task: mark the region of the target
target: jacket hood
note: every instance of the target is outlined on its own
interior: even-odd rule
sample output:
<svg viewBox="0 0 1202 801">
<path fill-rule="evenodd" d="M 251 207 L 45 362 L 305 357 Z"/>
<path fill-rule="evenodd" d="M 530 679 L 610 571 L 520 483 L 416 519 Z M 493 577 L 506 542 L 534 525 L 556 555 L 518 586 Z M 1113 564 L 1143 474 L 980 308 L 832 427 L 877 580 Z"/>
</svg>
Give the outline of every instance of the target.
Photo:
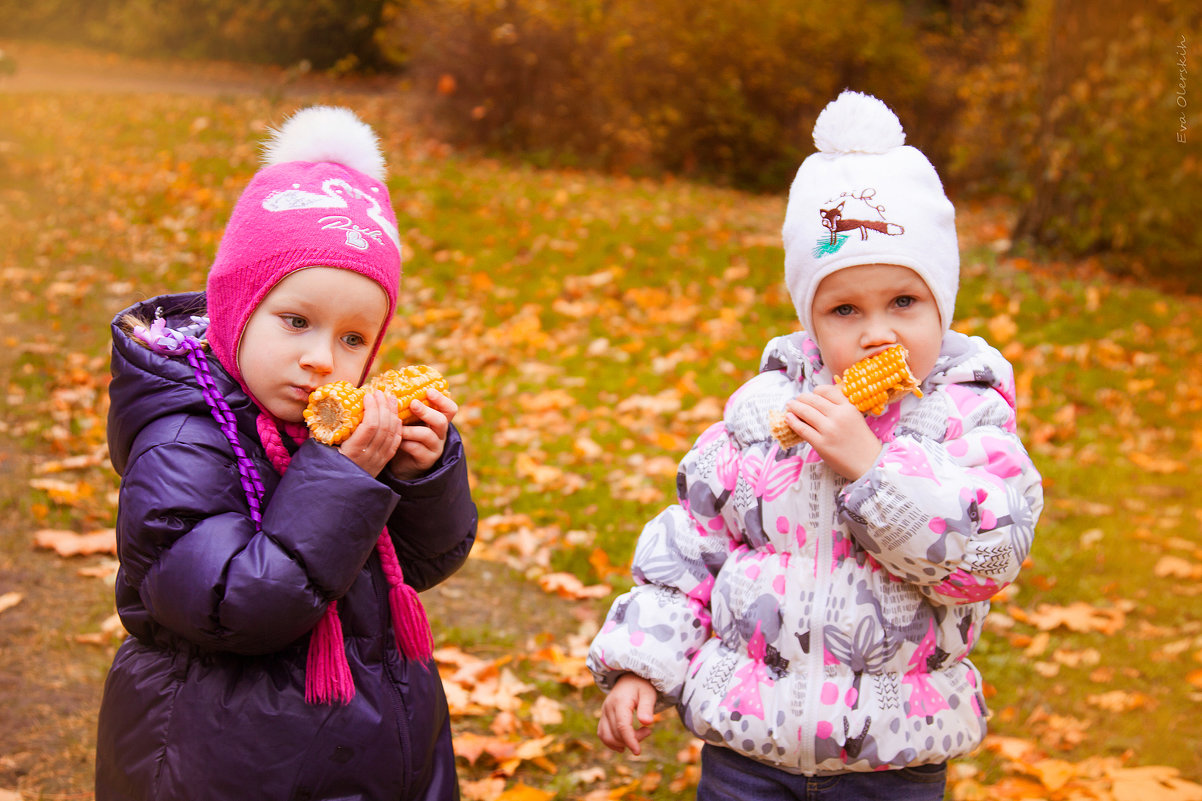
<svg viewBox="0 0 1202 801">
<path fill-rule="evenodd" d="M 176 414 L 207 415 L 212 414 L 187 356 L 167 356 L 150 350 L 129 337 L 122 320 L 131 315 L 149 325 L 157 316 L 164 319 L 168 328 L 181 329 L 196 325 L 192 315 L 203 315 L 205 307 L 205 295 L 202 291 L 152 298 L 134 305 L 116 315 L 111 324 L 112 341 L 110 397 L 107 430 L 110 459 L 116 472 L 122 474 L 127 464 L 138 433 L 153 420 Z M 257 409 L 247 395 L 219 364 L 216 359 L 209 356 L 207 362 L 216 388 L 230 406 L 246 434 L 256 436 L 254 425 Z M 196 335 L 203 339 L 203 329 Z"/>
<path fill-rule="evenodd" d="M 940 354 L 931 372 L 921 383 L 924 393 L 936 387 L 954 384 L 977 384 L 991 387 L 997 390 L 1012 408 L 1016 408 L 1016 392 L 1013 368 L 1001 353 L 982 338 L 951 331 L 944 334 Z M 816 343 L 808 333 L 803 331 L 774 338 L 766 346 L 761 359 L 760 372 L 783 370 L 789 378 L 800 382 L 808 380 L 816 384 L 833 383 L 833 377 L 822 361 L 821 353 Z"/>
</svg>

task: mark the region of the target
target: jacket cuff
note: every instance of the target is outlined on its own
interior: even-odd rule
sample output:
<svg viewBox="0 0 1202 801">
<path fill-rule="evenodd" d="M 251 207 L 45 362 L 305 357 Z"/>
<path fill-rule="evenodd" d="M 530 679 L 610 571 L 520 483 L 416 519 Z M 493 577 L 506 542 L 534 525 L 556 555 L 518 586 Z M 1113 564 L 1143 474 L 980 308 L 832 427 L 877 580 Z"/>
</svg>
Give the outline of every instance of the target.
<svg viewBox="0 0 1202 801">
<path fill-rule="evenodd" d="M 408 481 L 398 479 L 386 470 L 380 477 L 380 481 L 399 497 L 388 524 L 399 549 L 411 559 L 428 559 L 450 552 L 476 529 L 476 508 L 471 499 L 463 445 L 459 432 L 453 426 L 449 429 L 443 455 L 428 473 L 416 479 Z"/>
</svg>

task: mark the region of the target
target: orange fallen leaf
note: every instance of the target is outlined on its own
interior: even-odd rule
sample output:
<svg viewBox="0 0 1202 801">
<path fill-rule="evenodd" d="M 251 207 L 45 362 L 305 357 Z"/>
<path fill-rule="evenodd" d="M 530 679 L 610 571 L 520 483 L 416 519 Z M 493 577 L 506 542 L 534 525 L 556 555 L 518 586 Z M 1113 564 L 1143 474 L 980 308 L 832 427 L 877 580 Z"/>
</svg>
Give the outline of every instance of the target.
<svg viewBox="0 0 1202 801">
<path fill-rule="evenodd" d="M 497 737 L 492 737 L 469 732 L 464 732 L 454 737 L 453 748 L 455 755 L 466 759 L 470 765 L 474 765 L 481 755 L 486 753 L 498 762 L 511 758 L 517 747 L 517 743 Z"/>
<path fill-rule="evenodd" d="M 1148 801 L 1153 798 L 1157 801 L 1202 801 L 1202 785 L 1179 778 L 1179 770 L 1166 766 L 1147 766 L 1114 770 L 1109 773 L 1112 783 L 1111 791 L 1115 801 Z"/>
<path fill-rule="evenodd" d="M 1128 712 L 1148 706 L 1153 700 L 1144 693 L 1119 690 L 1115 690 L 1104 693 L 1087 696 L 1087 702 L 1101 709 L 1118 713 Z"/>
<path fill-rule="evenodd" d="M 1027 767 L 1027 771 L 1039 779 L 1046 789 L 1053 792 L 1061 788 L 1077 775 L 1077 769 L 1075 765 L 1064 760 L 1054 759 L 1041 759 Z"/>
<path fill-rule="evenodd" d="M 499 796 L 497 801 L 548 801 L 554 797 L 555 793 L 528 786 L 520 782 L 508 789 Z"/>
<path fill-rule="evenodd" d="M 103 529 L 85 534 L 78 534 L 70 530 L 44 529 L 34 533 L 34 542 L 37 547 L 53 550 L 61 556 L 65 557 L 100 553 L 115 554 L 117 550 L 115 529 Z"/>
<path fill-rule="evenodd" d="M 1190 671 L 1186 676 L 1186 681 L 1193 686 L 1202 690 L 1202 669 Z"/>
<path fill-rule="evenodd" d="M 1161 457 L 1137 451 L 1128 454 L 1128 458 L 1137 466 L 1152 473 L 1168 474 L 1187 471 L 1188 467 L 1185 463 L 1166 457 Z"/>
<path fill-rule="evenodd" d="M 1049 631 L 1062 626 L 1076 632 L 1099 632 L 1111 636 L 1125 625 L 1125 612 L 1121 609 L 1112 607 L 1102 608 L 1078 601 L 1066 606 L 1059 606 L 1048 604 L 1040 604 L 1033 613 L 1028 615 L 1031 622 L 1043 631 Z"/>
<path fill-rule="evenodd" d="M 93 495 L 94 491 L 91 485 L 84 481 L 68 481 L 57 479 L 32 479 L 29 483 L 32 488 L 45 491 L 54 502 L 73 505 Z"/>
<path fill-rule="evenodd" d="M 460 780 L 461 797 L 466 801 L 496 801 L 504 791 L 506 780 L 502 777 L 489 777 L 476 781 L 472 781 L 464 779 Z"/>
</svg>

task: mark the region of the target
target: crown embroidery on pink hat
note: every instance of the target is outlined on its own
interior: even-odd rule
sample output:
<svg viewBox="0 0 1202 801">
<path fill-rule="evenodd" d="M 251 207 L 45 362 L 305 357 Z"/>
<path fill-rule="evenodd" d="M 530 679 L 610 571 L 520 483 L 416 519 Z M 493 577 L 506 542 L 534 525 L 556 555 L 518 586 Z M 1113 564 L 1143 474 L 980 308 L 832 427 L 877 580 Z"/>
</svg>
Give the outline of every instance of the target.
<svg viewBox="0 0 1202 801">
<path fill-rule="evenodd" d="M 321 185 L 320 192 L 307 191 L 295 183 L 291 189 L 273 192 L 262 202 L 262 209 L 271 212 L 283 212 L 314 209 L 351 209 L 351 200 L 364 202 L 365 208 L 363 213 L 381 228 L 375 230 L 357 225 L 351 217 L 342 215 L 329 215 L 316 220 L 322 229 L 339 229 L 346 232 L 346 244 L 359 250 L 367 250 L 369 246 L 367 238 L 382 243 L 381 235 L 387 235 L 396 247 L 400 249 L 399 233 L 385 215 L 377 199 L 344 179 L 326 179 Z M 378 192 L 378 187 L 371 187 L 371 191 Z"/>
</svg>

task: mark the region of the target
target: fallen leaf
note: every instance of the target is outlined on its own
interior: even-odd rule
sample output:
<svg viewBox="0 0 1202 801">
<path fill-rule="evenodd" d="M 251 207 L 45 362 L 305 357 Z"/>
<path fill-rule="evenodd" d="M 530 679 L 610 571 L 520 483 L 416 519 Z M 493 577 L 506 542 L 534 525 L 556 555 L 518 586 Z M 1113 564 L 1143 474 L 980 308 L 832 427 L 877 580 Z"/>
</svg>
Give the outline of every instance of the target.
<svg viewBox="0 0 1202 801">
<path fill-rule="evenodd" d="M 1198 564 L 1176 556 L 1166 555 L 1160 558 L 1154 568 L 1154 573 L 1158 578 L 1202 579 L 1202 564 Z"/>
<path fill-rule="evenodd" d="M 1128 453 L 1128 458 L 1137 466 L 1152 473 L 1167 474 L 1187 471 L 1189 466 L 1184 463 L 1167 457 L 1160 457 L 1136 451 Z"/>
<path fill-rule="evenodd" d="M 541 575 L 538 580 L 539 586 L 548 593 L 557 594 L 562 597 L 575 600 L 604 598 L 612 592 L 612 587 L 607 584 L 586 585 L 573 574 L 562 572 Z"/>
<path fill-rule="evenodd" d="M 531 721 L 540 726 L 557 725 L 563 723 L 564 717 L 561 704 L 554 700 L 545 696 L 540 696 L 532 705 L 530 712 Z"/>
<path fill-rule="evenodd" d="M 73 505 L 86 498 L 91 497 L 94 491 L 91 485 L 84 481 L 66 481 L 58 479 L 32 479 L 29 483 L 32 488 L 41 490 L 47 493 L 54 502 Z"/>
<path fill-rule="evenodd" d="M 1087 696 L 1087 702 L 1096 707 L 1109 711 L 1119 713 L 1128 712 L 1148 706 L 1152 700 L 1149 696 L 1139 692 L 1131 692 L 1120 690 L 1115 690 L 1104 693 Z"/>
<path fill-rule="evenodd" d="M 1069 762 L 1057 759 L 1041 759 L 1028 766 L 1027 771 L 1037 777 L 1046 789 L 1053 792 L 1061 788 L 1076 776 L 1077 771 L 1076 766 Z"/>
<path fill-rule="evenodd" d="M 115 529 L 103 529 L 84 534 L 78 534 L 70 530 L 44 529 L 34 533 L 34 544 L 38 547 L 53 550 L 61 556 L 65 557 L 103 553 L 116 555 L 117 549 Z"/>
<path fill-rule="evenodd" d="M 506 780 L 502 777 L 488 777 L 478 781 L 460 780 L 461 797 L 466 801 L 496 801 L 504 791 Z"/>
<path fill-rule="evenodd" d="M 1112 607 L 1102 609 L 1080 601 L 1066 606 L 1057 606 L 1049 604 L 1040 604 L 1033 613 L 1028 614 L 1029 621 L 1043 631 L 1049 631 L 1061 626 L 1077 632 L 1099 632 L 1111 636 L 1125 625 L 1125 613 L 1120 609 Z"/>
<path fill-rule="evenodd" d="M 455 755 L 466 759 L 470 765 L 474 765 L 479 758 L 486 753 L 498 762 L 508 759 L 514 754 L 517 744 L 510 740 L 482 735 L 471 732 L 464 732 L 455 736 L 453 743 L 453 748 Z"/>
<path fill-rule="evenodd" d="M 75 636 L 74 641 L 82 644 L 95 645 L 105 645 L 114 641 L 123 640 L 127 635 L 118 613 L 113 613 L 101 623 L 99 631 Z"/>
<path fill-rule="evenodd" d="M 548 801 L 554 797 L 555 793 L 528 786 L 520 782 L 504 792 L 498 797 L 497 801 Z"/>
<path fill-rule="evenodd" d="M 13 591 L 0 595 L 0 612 L 3 612 L 19 604 L 23 599 L 23 594 Z"/>
<path fill-rule="evenodd" d="M 1115 770 L 1109 773 L 1112 783 L 1111 791 L 1115 801 L 1202 801 L 1202 785 L 1180 779 L 1178 769 L 1166 766 L 1148 766 Z"/>
</svg>

